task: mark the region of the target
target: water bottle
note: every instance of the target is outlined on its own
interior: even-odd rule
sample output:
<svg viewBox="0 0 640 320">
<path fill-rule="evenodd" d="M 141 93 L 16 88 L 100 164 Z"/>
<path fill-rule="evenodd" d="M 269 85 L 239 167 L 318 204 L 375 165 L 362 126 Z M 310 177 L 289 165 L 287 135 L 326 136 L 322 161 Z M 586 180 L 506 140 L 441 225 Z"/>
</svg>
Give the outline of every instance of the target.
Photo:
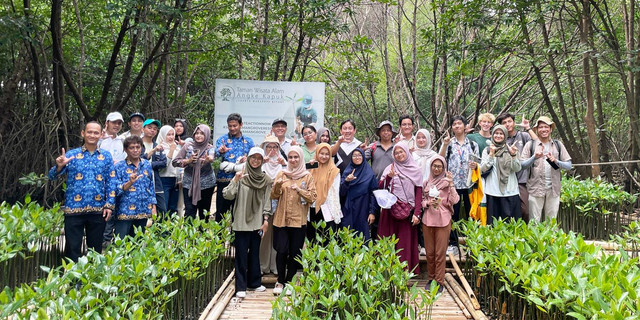
<svg viewBox="0 0 640 320">
<path fill-rule="evenodd" d="M 307 203 L 303 197 L 301 195 L 300 199 L 301 203 L 303 206 L 307 204 Z M 302 183 L 300 189 L 306 189 L 306 188 L 305 185 L 306 187 L 305 181 L 302 181 Z"/>
</svg>

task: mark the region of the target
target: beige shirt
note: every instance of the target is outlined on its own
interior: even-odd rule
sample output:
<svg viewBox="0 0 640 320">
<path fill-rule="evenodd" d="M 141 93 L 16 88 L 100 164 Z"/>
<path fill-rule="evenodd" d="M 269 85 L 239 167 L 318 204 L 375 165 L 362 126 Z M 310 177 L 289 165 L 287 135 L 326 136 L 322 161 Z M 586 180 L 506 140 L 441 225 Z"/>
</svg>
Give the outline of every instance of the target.
<svg viewBox="0 0 640 320">
<path fill-rule="evenodd" d="M 233 210 L 233 217 L 232 230 L 237 231 L 254 231 L 260 229 L 263 223 L 263 216 L 271 215 L 271 204 L 270 195 L 271 187 L 270 183 L 264 190 L 264 194 L 260 200 L 260 208 L 263 208 L 256 212 L 249 212 L 249 205 L 253 200 L 247 199 L 249 196 L 250 187 L 232 179 L 227 187 L 223 188 L 223 197 L 228 200 L 232 200 L 235 199 Z"/>
<path fill-rule="evenodd" d="M 307 224 L 307 213 L 311 204 L 317 199 L 315 181 L 310 173 L 300 179 L 294 180 L 287 178 L 283 172 L 279 172 L 274 180 L 284 179 L 284 182 L 280 184 L 274 183 L 271 193 L 271 199 L 279 199 L 273 220 L 273 225 L 277 227 L 301 227 Z M 295 183 L 300 189 L 298 192 L 290 188 Z M 304 189 L 302 186 L 304 182 Z"/>
<path fill-rule="evenodd" d="M 542 197 L 546 194 L 545 167 L 547 165 L 545 156 L 540 158 L 536 159 L 530 169 L 531 171 L 527 184 L 527 188 L 530 195 L 538 197 Z M 552 168 L 550 171 L 551 173 L 551 188 L 554 197 L 560 197 L 561 179 L 561 169 L 556 170 Z M 561 150 L 557 150 L 556 144 L 552 141 L 550 141 L 550 151 L 555 158 L 561 161 L 567 161 L 571 159 L 566 149 L 562 143 L 559 143 Z M 521 159 L 524 160 L 528 159 L 532 156 L 531 151 L 531 144 L 534 143 L 534 153 L 535 151 L 535 147 L 542 143 L 538 140 L 534 140 L 527 142 L 523 149 Z"/>
</svg>

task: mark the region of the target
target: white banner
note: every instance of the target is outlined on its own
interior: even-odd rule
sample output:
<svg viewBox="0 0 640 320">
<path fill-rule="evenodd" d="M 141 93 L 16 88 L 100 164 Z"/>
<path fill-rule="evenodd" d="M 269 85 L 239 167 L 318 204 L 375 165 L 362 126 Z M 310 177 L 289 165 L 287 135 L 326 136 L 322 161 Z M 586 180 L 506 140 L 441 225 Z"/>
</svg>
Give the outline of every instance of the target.
<svg viewBox="0 0 640 320">
<path fill-rule="evenodd" d="M 255 144 L 259 145 L 270 131 L 273 121 L 278 118 L 284 119 L 287 123 L 287 137 L 301 140 L 300 128 L 306 124 L 312 123 L 316 128 L 324 126 L 325 83 L 319 82 L 292 82 L 216 79 L 215 108 L 213 134 L 213 141 L 228 132 L 226 120 L 228 115 L 232 113 L 238 113 L 242 116 L 243 122 L 242 133 L 253 139 Z"/>
</svg>

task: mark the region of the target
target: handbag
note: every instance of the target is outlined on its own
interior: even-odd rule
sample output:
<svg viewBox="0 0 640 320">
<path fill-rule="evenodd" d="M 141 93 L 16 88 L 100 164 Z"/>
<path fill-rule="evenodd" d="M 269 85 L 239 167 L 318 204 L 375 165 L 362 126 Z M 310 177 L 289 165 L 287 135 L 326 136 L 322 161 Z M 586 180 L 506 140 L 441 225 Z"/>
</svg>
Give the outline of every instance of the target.
<svg viewBox="0 0 640 320">
<path fill-rule="evenodd" d="M 411 215 L 412 209 L 413 211 L 413 206 L 409 203 L 408 202 L 404 202 L 398 199 L 391 207 L 390 209 L 392 217 L 398 220 L 407 220 Z M 391 193 L 393 193 L 393 184 L 391 187 Z M 407 197 L 404 189 L 403 187 L 403 191 L 405 194 L 405 198 Z"/>
</svg>

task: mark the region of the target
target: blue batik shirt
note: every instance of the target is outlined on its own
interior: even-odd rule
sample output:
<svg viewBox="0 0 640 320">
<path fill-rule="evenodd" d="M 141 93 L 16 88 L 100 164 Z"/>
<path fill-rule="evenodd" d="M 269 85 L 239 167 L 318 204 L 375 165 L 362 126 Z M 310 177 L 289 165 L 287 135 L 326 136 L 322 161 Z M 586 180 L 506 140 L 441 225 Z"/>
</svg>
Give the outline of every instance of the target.
<svg viewBox="0 0 640 320">
<path fill-rule="evenodd" d="M 84 147 L 73 149 L 65 153 L 66 158 L 73 158 L 69 163 L 58 172 L 55 165 L 49 170 L 49 180 L 56 180 L 58 177 L 66 174 L 66 184 L 67 188 L 65 196 L 65 200 L 62 210 L 67 215 L 71 215 L 87 213 L 100 212 L 104 209 L 114 209 L 115 205 L 116 191 L 115 174 L 113 161 L 110 153 L 99 149 L 91 152 Z"/>
<path fill-rule="evenodd" d="M 222 161 L 226 161 L 236 163 L 237 159 L 247 155 L 252 147 L 255 147 L 252 138 L 241 135 L 240 137 L 230 137 L 228 133 L 216 140 L 216 157 L 222 157 Z M 217 175 L 217 181 L 223 181 L 221 182 L 230 181 L 235 176 L 235 172 L 227 173 L 220 169 Z M 231 149 L 230 150 L 221 155 L 218 151 L 223 144 L 223 140 L 226 147 Z"/>
<path fill-rule="evenodd" d="M 153 173 L 150 161 L 141 158 L 137 168 L 130 160 L 126 159 L 115 165 L 116 178 L 117 184 L 117 220 L 132 220 L 150 218 L 152 214 L 153 205 L 157 204 L 156 200 Z M 136 172 L 143 175 L 137 181 L 133 183 L 129 189 L 123 191 L 123 187 L 130 179 L 130 175 Z"/>
</svg>

